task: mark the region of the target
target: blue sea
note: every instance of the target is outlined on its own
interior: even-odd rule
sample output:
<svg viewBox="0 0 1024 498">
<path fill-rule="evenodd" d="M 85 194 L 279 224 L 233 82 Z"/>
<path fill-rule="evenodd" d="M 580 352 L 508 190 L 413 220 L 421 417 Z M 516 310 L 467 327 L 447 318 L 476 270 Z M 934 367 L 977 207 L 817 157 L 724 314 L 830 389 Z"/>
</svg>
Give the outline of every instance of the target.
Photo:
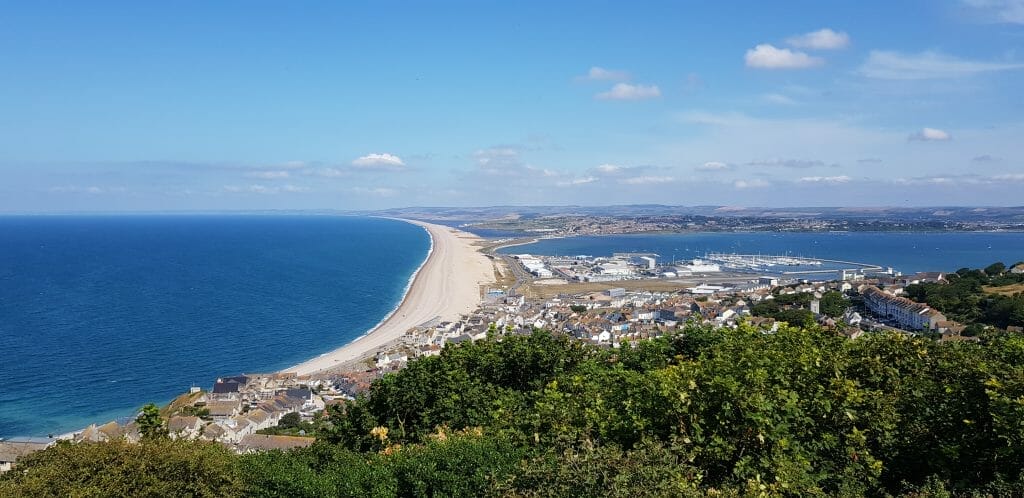
<svg viewBox="0 0 1024 498">
<path fill-rule="evenodd" d="M 413 271 L 422 263 L 429 248 L 429 237 L 421 227 L 387 219 L 321 216 L 30 216 L 0 217 L 0 381 L 0 437 L 61 433 L 131 415 L 146 402 L 165 403 L 193 385 L 209 387 L 219 375 L 280 370 L 348 343 L 375 325 L 397 305 Z M 910 272 L 984 266 L 999 260 L 1009 264 L 1024 259 L 1024 233 L 700 233 L 686 234 L 600 236 L 553 239 L 501 250 L 510 253 L 609 255 L 614 252 L 654 252 L 666 259 L 691 259 L 711 251 L 812 256 L 876 264 Z"/>
<path fill-rule="evenodd" d="M 65 432 L 130 415 L 147 402 L 165 403 L 194 385 L 209 387 L 219 375 L 280 370 L 348 343 L 381 321 L 399 302 L 411 275 L 425 259 L 430 242 L 423 228 L 387 219 L 317 216 L 28 216 L 0 217 L 0 407 L 0 438 Z"/>
<path fill-rule="evenodd" d="M 509 254 L 527 253 L 541 255 L 579 255 L 608 256 L 616 252 L 654 252 L 666 261 L 698 258 L 709 252 L 722 252 L 746 254 L 790 255 L 856 262 L 891 267 L 904 273 L 924 271 L 954 271 L 963 267 L 978 268 L 1000 261 L 1008 265 L 1024 260 L 1024 232 L 978 232 L 962 233 L 914 232 L 821 232 L 777 233 L 743 232 L 738 233 L 639 234 L 576 237 L 557 239 L 544 239 L 532 244 L 502 248 L 499 252 Z"/>
</svg>

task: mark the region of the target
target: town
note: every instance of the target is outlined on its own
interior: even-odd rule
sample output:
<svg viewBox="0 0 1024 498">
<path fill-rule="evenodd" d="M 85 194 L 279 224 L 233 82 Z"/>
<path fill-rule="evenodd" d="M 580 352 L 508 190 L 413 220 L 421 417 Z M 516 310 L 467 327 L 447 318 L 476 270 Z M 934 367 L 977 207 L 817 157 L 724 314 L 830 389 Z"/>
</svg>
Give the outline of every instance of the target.
<svg viewBox="0 0 1024 498">
<path fill-rule="evenodd" d="M 770 334 L 783 322 L 764 310 L 783 312 L 777 317 L 808 320 L 852 340 L 872 331 L 893 330 L 908 334 L 932 334 L 941 341 L 975 341 L 979 338 L 963 334 L 966 326 L 948 319 L 936 309 L 903 296 L 908 285 L 946 282 L 947 275 L 938 271 L 904 276 L 890 270 L 874 272 L 841 271 L 839 280 L 817 281 L 725 271 L 720 264 L 702 260 L 662 263 L 653 254 L 617 254 L 610 257 L 545 257 L 519 255 L 505 259 L 507 273 L 533 277 L 516 283 L 521 291 L 483 288 L 483 302 L 476 311 L 456 321 L 433 320 L 406 331 L 404 336 L 361 361 L 303 377 L 292 373 L 238 374 L 217 378 L 208 389 L 193 387 L 162 410 L 170 437 L 215 441 L 240 453 L 310 446 L 316 439 L 300 430 L 281 435 L 275 428 L 298 427 L 319 417 L 327 406 L 344 403 L 368 388 L 373 380 L 404 367 L 413 358 L 439 355 L 444 347 L 506 335 L 525 335 L 541 328 L 604 348 L 630 347 L 640 340 L 678 333 L 687 324 L 734 328 L 746 322 Z M 90 426 L 74 433 L 44 438 L 15 438 L 0 442 L 0 471 L 10 470 L 18 458 L 45 448 L 62 439 L 78 441 L 141 440 L 140 428 L 133 419 Z M 754 260 L 758 266 L 780 264 L 812 266 L 813 260 L 774 257 Z M 574 287 L 569 282 L 598 283 L 606 289 L 567 293 Z M 713 260 L 730 265 L 747 260 L 728 255 L 712 255 Z M 672 279 L 689 277 L 688 284 L 672 289 L 663 286 L 683 281 Z M 1024 265 L 1008 269 L 1011 274 L 1024 274 Z M 652 283 L 663 284 L 659 289 L 644 289 Z M 549 282 L 560 277 L 559 285 Z"/>
</svg>

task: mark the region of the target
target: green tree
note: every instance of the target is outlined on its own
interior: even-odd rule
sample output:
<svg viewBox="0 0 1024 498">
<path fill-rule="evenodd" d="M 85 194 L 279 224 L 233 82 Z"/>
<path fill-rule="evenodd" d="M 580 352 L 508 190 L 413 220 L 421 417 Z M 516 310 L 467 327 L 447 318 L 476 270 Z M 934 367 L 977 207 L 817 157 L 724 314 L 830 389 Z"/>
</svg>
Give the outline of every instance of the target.
<svg viewBox="0 0 1024 498">
<path fill-rule="evenodd" d="M 149 440 L 167 437 L 168 431 L 163 419 L 160 414 L 160 410 L 153 402 L 145 405 L 136 420 L 142 438 Z"/>
<path fill-rule="evenodd" d="M 240 476 L 236 469 L 236 457 L 229 449 L 215 443 L 159 438 L 136 444 L 121 440 L 100 443 L 86 442 L 77 443 L 63 442 L 19 460 L 18 472 L 10 472 L 0 478 L 0 496 L 24 497 L 69 496 L 154 496 L 230 497 L 243 495 Z"/>
<path fill-rule="evenodd" d="M 298 427 L 302 421 L 299 413 L 295 412 L 291 412 L 281 417 L 278 423 L 278 427 L 285 428 L 291 428 Z"/>
<path fill-rule="evenodd" d="M 997 262 L 985 267 L 984 272 L 989 276 L 996 276 L 1001 274 L 1006 271 L 1006 266 L 1001 262 Z"/>
<path fill-rule="evenodd" d="M 315 421 L 319 442 L 308 448 L 235 457 L 219 446 L 148 436 L 143 443 L 65 443 L 22 460 L 22 471 L 0 475 L 0 496 L 236 496 L 701 496 L 1022 496 L 1024 491 L 1024 334 L 986 332 L 978 342 L 945 342 L 893 333 L 874 333 L 852 341 L 817 327 L 782 326 L 771 334 L 742 322 L 736 329 L 690 324 L 671 336 L 622 344 L 619 348 L 598 348 L 546 332 L 490 339 L 446 348 L 440 356 L 411 361 L 408 368 L 376 380 L 368 393 L 345 405 L 329 407 L 327 421 Z M 950 282 L 952 302 L 988 276 L 967 269 Z M 923 292 L 945 292 L 925 286 Z"/>
<path fill-rule="evenodd" d="M 829 291 L 822 295 L 819 303 L 821 313 L 832 318 L 837 318 L 841 316 L 849 306 L 849 301 L 841 292 L 835 291 Z"/>
</svg>

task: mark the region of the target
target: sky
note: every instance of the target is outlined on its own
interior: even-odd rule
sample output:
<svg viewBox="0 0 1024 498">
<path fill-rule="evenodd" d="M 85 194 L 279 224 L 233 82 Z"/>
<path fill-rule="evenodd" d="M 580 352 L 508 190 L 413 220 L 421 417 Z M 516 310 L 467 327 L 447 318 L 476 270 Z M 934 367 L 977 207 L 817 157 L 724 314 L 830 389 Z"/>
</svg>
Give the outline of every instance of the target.
<svg viewBox="0 0 1024 498">
<path fill-rule="evenodd" d="M 296 209 L 370 209 L 412 206 L 564 205 L 650 204 L 752 206 L 1024 206 L 1024 0 L 789 1 L 785 2 L 581 1 L 423 1 L 271 2 L 267 1 L 61 2 L 4 2 L 0 15 L 0 212 L 47 212 Z"/>
</svg>

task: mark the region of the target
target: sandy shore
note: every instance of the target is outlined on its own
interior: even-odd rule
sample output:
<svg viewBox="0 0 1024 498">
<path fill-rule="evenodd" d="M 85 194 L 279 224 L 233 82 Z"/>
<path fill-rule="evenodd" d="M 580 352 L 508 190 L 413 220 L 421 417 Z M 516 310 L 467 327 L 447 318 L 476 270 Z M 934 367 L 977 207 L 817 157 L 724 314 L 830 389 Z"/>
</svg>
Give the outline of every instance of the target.
<svg viewBox="0 0 1024 498">
<path fill-rule="evenodd" d="M 480 286 L 494 282 L 494 270 L 490 259 L 479 251 L 479 237 L 449 227 L 410 220 L 401 220 L 424 227 L 432 238 L 432 250 L 426 261 L 418 271 L 401 304 L 389 317 L 365 335 L 345 346 L 284 370 L 302 375 L 328 370 L 349 362 L 374 355 L 382 346 L 400 337 L 408 330 L 438 317 L 442 320 L 454 320 L 476 309 L 481 301 Z"/>
</svg>

